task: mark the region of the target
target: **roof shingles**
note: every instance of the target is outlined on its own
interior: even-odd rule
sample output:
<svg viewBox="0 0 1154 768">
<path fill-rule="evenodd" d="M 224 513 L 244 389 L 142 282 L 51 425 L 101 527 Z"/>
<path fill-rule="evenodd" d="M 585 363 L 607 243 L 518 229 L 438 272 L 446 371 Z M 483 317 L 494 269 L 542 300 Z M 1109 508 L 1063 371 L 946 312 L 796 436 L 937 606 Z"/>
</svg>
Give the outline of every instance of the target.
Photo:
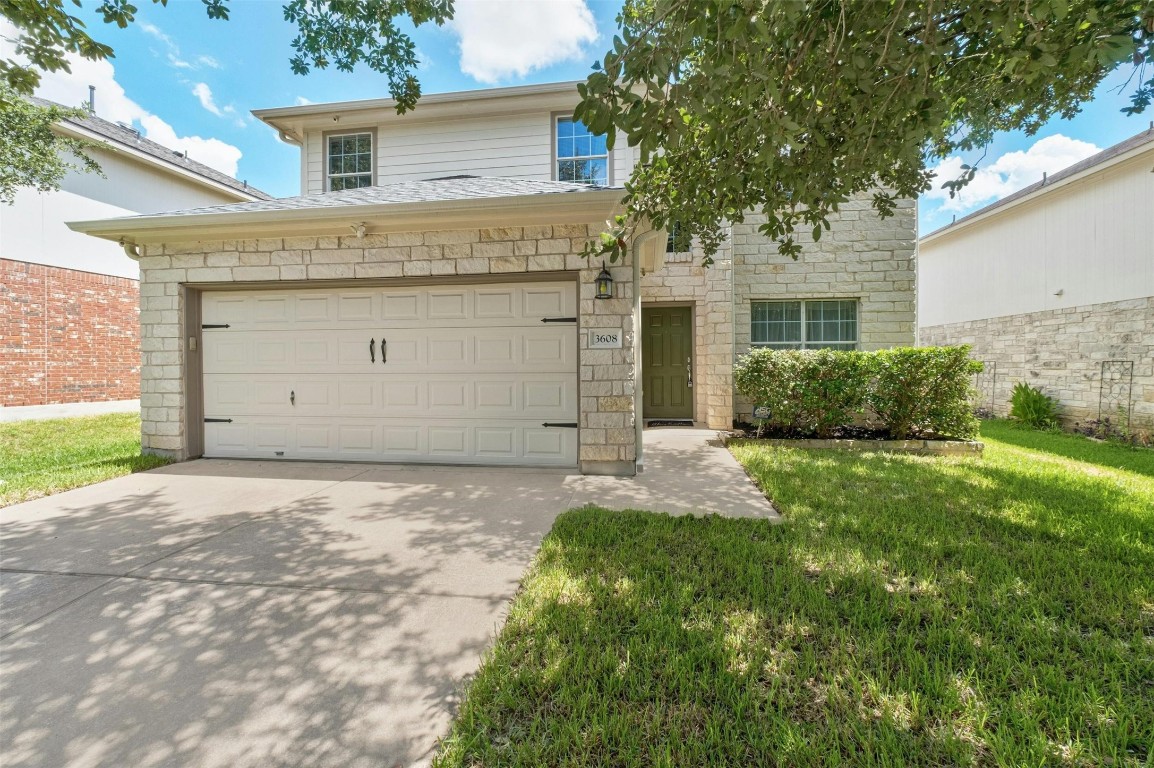
<svg viewBox="0 0 1154 768">
<path fill-rule="evenodd" d="M 402 182 L 385 186 L 376 186 L 333 192 L 222 205 L 130 217 L 136 220 L 159 217 L 212 215 L 337 208 L 369 205 L 443 202 L 472 199 L 487 199 L 552 194 L 579 194 L 588 192 L 617 190 L 621 188 L 554 181 L 546 181 L 499 177 L 454 176 L 420 181 Z"/>
<path fill-rule="evenodd" d="M 88 114 L 82 117 L 68 118 L 63 121 L 96 134 L 112 143 L 131 148 L 167 163 L 260 200 L 272 199 L 270 195 L 258 189 L 204 164 L 191 159 L 185 153 L 181 153 L 144 137 L 133 128 L 109 121 L 92 114 Z M 43 107 L 63 107 L 64 105 L 36 97 L 28 97 L 29 101 Z"/>
</svg>

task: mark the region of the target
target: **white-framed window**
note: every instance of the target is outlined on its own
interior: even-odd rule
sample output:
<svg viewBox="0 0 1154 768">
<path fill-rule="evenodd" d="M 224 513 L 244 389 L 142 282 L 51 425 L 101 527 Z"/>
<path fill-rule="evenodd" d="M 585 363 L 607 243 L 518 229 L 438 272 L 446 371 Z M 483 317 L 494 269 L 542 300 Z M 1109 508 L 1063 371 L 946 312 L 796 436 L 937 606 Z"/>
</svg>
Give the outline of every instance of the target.
<svg viewBox="0 0 1154 768">
<path fill-rule="evenodd" d="M 353 133 L 327 134 L 325 138 L 326 153 L 327 185 L 328 191 L 338 191 L 372 186 L 374 177 L 373 168 L 373 133 L 368 131 Z"/>
<path fill-rule="evenodd" d="M 859 342 L 858 301 L 854 299 L 832 300 L 754 301 L 751 305 L 751 342 L 753 347 L 765 347 L 781 349 L 831 349 L 856 350 Z"/>
<path fill-rule="evenodd" d="M 566 117 L 558 117 L 555 124 L 556 140 L 556 178 L 560 181 L 564 181 L 604 186 L 608 186 L 608 154 L 605 136 L 593 136 L 582 122 Z"/>
<path fill-rule="evenodd" d="M 667 222 L 667 232 L 666 253 L 670 254 L 685 253 L 692 251 L 692 238 L 679 223 L 675 221 Z"/>
</svg>

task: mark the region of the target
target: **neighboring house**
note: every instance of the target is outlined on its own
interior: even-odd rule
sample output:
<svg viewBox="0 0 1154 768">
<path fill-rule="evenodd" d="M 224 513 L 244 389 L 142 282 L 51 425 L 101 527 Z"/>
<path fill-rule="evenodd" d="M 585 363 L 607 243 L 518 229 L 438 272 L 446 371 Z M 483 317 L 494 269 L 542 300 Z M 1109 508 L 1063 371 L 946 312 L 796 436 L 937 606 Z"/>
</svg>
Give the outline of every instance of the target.
<svg viewBox="0 0 1154 768">
<path fill-rule="evenodd" d="M 138 245 L 142 283 L 153 300 L 141 317 L 145 344 L 143 412 L 144 449 L 172 455 L 564 466 L 588 473 L 632 474 L 641 458 L 642 420 L 680 421 L 724 429 L 749 412 L 734 400 L 731 371 L 735 357 L 756 345 L 867 348 L 914 343 L 914 201 L 902 201 L 897 216 L 880 222 L 865 199 L 849 203 L 819 244 L 808 243 L 799 261 L 783 258 L 757 230 L 758 216 L 734 227 L 713 268 L 664 232 L 640 232 L 625 263 L 605 265 L 614 282 L 607 298 L 596 298 L 602 263 L 584 261 L 579 252 L 616 212 L 636 155 L 620 140 L 613 151 L 572 119 L 575 83 L 424 96 L 416 111 L 399 117 L 390 100 L 300 106 L 254 112 L 301 150 L 301 197 L 162 215 L 74 223 L 77 231 Z"/>
<path fill-rule="evenodd" d="M 1154 127 L 921 238 L 919 260 L 919 335 L 922 345 L 972 344 L 974 357 L 988 364 L 978 383 L 983 403 L 1001 415 L 1007 413 L 1012 386 L 1025 380 L 1058 400 L 1064 421 L 1129 417 L 1133 426 L 1154 427 L 1154 157 Z"/>
<path fill-rule="evenodd" d="M 91 142 L 91 154 L 105 174 L 69 172 L 58 191 L 42 193 L 30 188 L 19 190 L 12 205 L 0 205 L 0 407 L 137 399 L 140 369 L 138 264 L 117 243 L 103 242 L 72 231 L 64 222 L 77 219 L 121 216 L 268 198 L 264 193 L 142 136 L 133 129 L 90 115 L 64 120 L 55 127 L 59 133 Z"/>
</svg>

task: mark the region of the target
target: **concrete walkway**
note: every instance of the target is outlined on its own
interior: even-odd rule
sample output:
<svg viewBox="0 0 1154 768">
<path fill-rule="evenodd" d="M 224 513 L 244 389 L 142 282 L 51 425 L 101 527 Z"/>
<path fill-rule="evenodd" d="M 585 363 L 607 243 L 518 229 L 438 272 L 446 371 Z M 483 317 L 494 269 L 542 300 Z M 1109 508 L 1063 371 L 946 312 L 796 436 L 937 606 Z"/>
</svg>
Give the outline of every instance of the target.
<svg viewBox="0 0 1154 768">
<path fill-rule="evenodd" d="M 573 502 L 576 507 L 588 503 L 614 509 L 636 509 L 674 513 L 718 514 L 733 517 L 758 517 L 779 520 L 778 514 L 721 441 L 716 430 L 681 428 L 651 428 L 644 432 L 644 470 L 634 478 L 623 478 L 580 476 L 572 478 L 571 484 L 575 491 Z"/>
<path fill-rule="evenodd" d="M 131 400 L 27 406 L 0 406 L 0 423 L 34 420 L 39 420 L 98 415 L 112 413 L 140 413 L 140 400 Z"/>
<path fill-rule="evenodd" d="M 238 768 L 265 766 L 404 766 L 425 764 L 449 726 L 464 681 L 501 624 L 522 573 L 559 512 L 583 504 L 773 517 L 772 511 L 711 432 L 647 431 L 647 471 L 636 479 L 587 478 L 546 470 L 201 460 L 165 467 L 0 510 L 0 753 L 4 766 L 164 766 Z"/>
</svg>

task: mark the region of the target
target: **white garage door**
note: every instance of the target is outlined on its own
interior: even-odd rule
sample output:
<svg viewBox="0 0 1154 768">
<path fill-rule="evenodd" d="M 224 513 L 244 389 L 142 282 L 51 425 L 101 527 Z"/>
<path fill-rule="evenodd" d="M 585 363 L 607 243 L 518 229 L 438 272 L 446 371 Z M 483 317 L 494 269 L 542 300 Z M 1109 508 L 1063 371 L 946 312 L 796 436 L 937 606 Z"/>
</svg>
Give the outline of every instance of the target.
<svg viewBox="0 0 1154 768">
<path fill-rule="evenodd" d="M 577 392 L 576 287 L 572 282 L 461 285 L 400 288 L 353 288 L 204 292 L 202 309 L 205 457 L 224 457 L 569 466 L 577 465 Z"/>
</svg>

